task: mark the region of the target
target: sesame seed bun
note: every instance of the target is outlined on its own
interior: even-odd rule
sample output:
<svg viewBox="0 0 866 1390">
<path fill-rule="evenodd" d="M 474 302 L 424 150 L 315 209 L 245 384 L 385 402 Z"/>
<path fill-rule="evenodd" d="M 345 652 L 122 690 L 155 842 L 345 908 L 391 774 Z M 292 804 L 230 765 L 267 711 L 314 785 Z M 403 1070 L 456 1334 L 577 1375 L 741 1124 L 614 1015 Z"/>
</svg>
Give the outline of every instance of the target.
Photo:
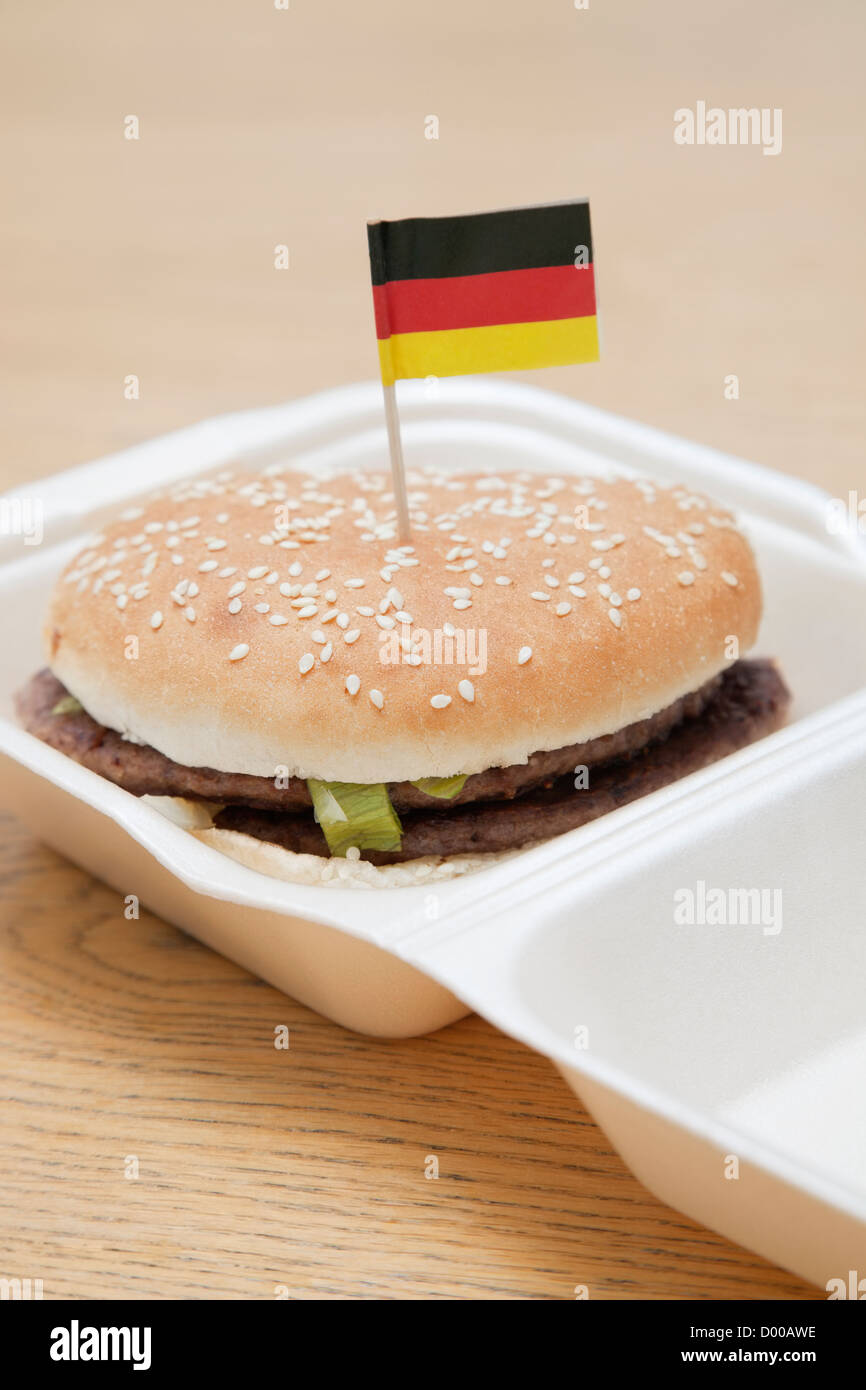
<svg viewBox="0 0 866 1390">
<path fill-rule="evenodd" d="M 530 754 L 596 738 L 648 717 L 699 686 L 753 646 L 762 598 L 753 554 L 730 513 L 688 489 L 623 478 L 555 478 L 526 473 L 498 476 L 409 471 L 412 540 L 404 545 L 397 534 L 390 475 L 378 472 L 323 478 L 272 468 L 184 482 L 127 511 L 69 565 L 54 589 L 44 630 L 48 665 L 95 719 L 185 765 L 265 776 L 284 775 L 354 782 L 391 782 L 463 774 L 525 762 Z"/>
</svg>

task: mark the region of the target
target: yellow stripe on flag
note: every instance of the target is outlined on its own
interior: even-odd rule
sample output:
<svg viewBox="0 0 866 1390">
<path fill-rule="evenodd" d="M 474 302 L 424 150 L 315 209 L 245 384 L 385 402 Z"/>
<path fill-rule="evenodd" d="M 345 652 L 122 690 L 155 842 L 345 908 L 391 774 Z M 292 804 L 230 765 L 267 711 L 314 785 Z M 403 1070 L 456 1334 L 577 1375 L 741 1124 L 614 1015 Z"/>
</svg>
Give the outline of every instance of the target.
<svg viewBox="0 0 866 1390">
<path fill-rule="evenodd" d="M 378 342 L 383 385 L 390 386 L 398 379 L 483 373 L 498 371 L 522 370 L 595 361 L 599 358 L 597 319 L 594 314 L 582 317 L 392 335 Z"/>
</svg>

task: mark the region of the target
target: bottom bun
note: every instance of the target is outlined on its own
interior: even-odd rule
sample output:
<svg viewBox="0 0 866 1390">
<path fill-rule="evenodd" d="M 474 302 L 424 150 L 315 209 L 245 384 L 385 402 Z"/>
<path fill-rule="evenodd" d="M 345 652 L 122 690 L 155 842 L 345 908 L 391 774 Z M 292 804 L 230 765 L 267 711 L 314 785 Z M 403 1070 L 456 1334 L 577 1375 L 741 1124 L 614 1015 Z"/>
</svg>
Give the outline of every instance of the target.
<svg viewBox="0 0 866 1390">
<path fill-rule="evenodd" d="M 338 888 L 373 888 L 414 887 L 464 876 L 499 863 L 519 853 L 519 849 L 475 855 L 432 856 L 379 867 L 361 859 L 331 858 L 293 851 L 233 830 L 188 827 L 196 838 L 246 867 L 274 878 L 302 885 Z"/>
<path fill-rule="evenodd" d="M 194 835 L 197 839 L 243 866 L 276 879 L 305 886 L 322 886 L 336 888 L 374 888 L 411 887 L 458 878 L 501 862 L 519 853 L 519 849 L 472 855 L 430 856 L 391 865 L 377 866 L 359 859 L 333 858 L 291 851 L 280 846 L 236 831 L 214 827 L 211 816 L 221 808 L 217 803 L 191 801 L 185 798 L 145 795 L 141 799 L 179 827 Z"/>
</svg>

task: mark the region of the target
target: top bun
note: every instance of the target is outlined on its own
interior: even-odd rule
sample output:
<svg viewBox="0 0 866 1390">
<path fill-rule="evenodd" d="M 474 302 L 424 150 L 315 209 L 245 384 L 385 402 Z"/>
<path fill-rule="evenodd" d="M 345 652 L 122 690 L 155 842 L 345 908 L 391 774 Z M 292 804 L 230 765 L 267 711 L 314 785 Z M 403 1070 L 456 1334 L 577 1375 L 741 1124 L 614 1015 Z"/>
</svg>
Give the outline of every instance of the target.
<svg viewBox="0 0 866 1390">
<path fill-rule="evenodd" d="M 708 680 L 754 643 L 762 596 L 752 551 L 728 512 L 683 486 L 663 486 L 644 479 L 407 472 L 413 537 L 404 545 L 397 535 L 391 475 L 375 472 L 325 477 L 272 468 L 185 481 L 126 511 L 71 563 L 53 591 L 45 629 L 48 665 L 95 719 L 185 765 L 273 777 L 276 773 L 350 782 L 388 782 L 471 773 L 527 761 L 528 755 L 601 736 L 651 715 Z"/>
</svg>

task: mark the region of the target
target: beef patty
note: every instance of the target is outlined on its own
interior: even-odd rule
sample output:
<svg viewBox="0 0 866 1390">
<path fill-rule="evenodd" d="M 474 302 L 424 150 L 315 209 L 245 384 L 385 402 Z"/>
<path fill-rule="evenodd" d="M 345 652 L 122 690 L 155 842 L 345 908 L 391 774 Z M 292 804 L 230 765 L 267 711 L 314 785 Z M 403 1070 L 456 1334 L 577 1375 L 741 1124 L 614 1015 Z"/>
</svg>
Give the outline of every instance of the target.
<svg viewBox="0 0 866 1390">
<path fill-rule="evenodd" d="M 69 692 L 48 669 L 40 671 L 16 697 L 17 716 L 27 730 L 80 763 L 136 795 L 174 796 L 286 812 L 311 810 L 312 802 L 305 780 L 291 777 L 285 787 L 276 787 L 274 779 L 177 764 L 150 746 L 131 743 L 115 731 L 98 723 L 81 709 L 57 716 L 53 711 Z M 658 713 L 614 733 L 557 750 L 533 753 L 526 764 L 492 769 L 468 776 L 460 793 L 446 803 L 450 807 L 475 801 L 511 799 L 529 788 L 544 785 L 582 765 L 590 766 L 628 755 L 665 736 L 684 719 L 697 717 L 718 689 L 722 676 L 716 676 L 694 693 L 686 695 Z M 408 781 L 389 784 L 390 799 L 398 811 L 442 807 L 442 800 L 425 794 Z"/>
<path fill-rule="evenodd" d="M 791 695 L 771 660 L 738 661 L 721 679 L 718 689 L 699 716 L 684 719 L 662 740 L 630 754 L 590 768 L 587 789 L 575 790 L 573 773 L 508 800 L 494 800 L 436 812 L 413 811 L 401 817 L 404 833 L 400 852 L 361 852 L 361 857 L 378 865 L 427 856 L 500 851 L 520 847 L 564 833 L 677 780 L 774 731 L 783 722 Z M 284 814 L 228 805 L 215 818 L 214 825 L 278 844 L 286 849 L 325 856 L 329 853 L 323 832 L 309 815 Z"/>
<path fill-rule="evenodd" d="M 654 716 L 605 737 L 551 752 L 533 754 L 526 765 L 491 770 L 468 777 L 461 794 L 447 803 L 424 795 L 408 783 L 394 783 L 389 789 L 405 829 L 400 852 L 361 852 L 372 863 L 385 864 L 431 855 L 490 852 L 514 848 L 563 833 L 676 780 L 770 733 L 783 722 L 791 696 L 771 660 L 738 661 L 728 671 Z M 169 795 L 227 803 L 214 824 L 298 851 L 328 856 L 327 841 L 310 813 L 311 801 L 304 781 L 292 778 L 287 788 L 277 788 L 270 779 L 181 766 L 149 747 L 131 743 L 78 709 L 53 713 L 68 692 L 49 670 L 39 672 L 16 698 L 17 713 L 25 728 L 67 755 L 137 795 Z M 574 768 L 589 767 L 588 788 L 575 790 Z"/>
</svg>

